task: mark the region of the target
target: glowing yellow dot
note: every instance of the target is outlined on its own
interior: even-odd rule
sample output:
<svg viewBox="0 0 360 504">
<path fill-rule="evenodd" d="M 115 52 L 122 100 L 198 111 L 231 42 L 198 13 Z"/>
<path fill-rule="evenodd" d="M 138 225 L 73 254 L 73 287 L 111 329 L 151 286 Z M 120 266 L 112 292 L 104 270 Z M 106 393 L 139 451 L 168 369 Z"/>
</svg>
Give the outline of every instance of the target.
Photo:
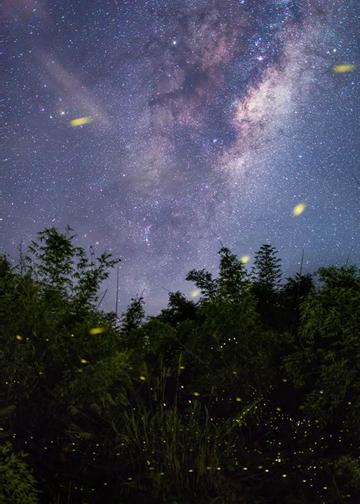
<svg viewBox="0 0 360 504">
<path fill-rule="evenodd" d="M 243 470 L 246 471 L 249 469 L 247 467 L 243 467 Z"/>
<path fill-rule="evenodd" d="M 200 289 L 196 289 L 192 291 L 190 295 L 192 297 L 190 298 L 195 298 L 199 296 L 200 296 L 201 292 L 201 290 Z"/>
<path fill-rule="evenodd" d="M 140 375 L 139 377 L 140 381 L 146 381 L 146 377 L 144 375 Z"/>
<path fill-rule="evenodd" d="M 282 477 L 285 478 L 287 477 L 287 474 L 282 474 Z"/>
<path fill-rule="evenodd" d="M 22 341 L 23 339 L 24 338 L 20 335 L 16 335 L 16 339 L 19 341 Z"/>
<path fill-rule="evenodd" d="M 91 123 L 93 119 L 89 116 L 85 116 L 83 117 L 75 118 L 71 120 L 70 121 L 70 125 L 74 127 L 85 125 Z"/>
<path fill-rule="evenodd" d="M 89 362 L 89 361 L 83 358 L 80 359 L 81 364 L 88 364 Z"/>
<path fill-rule="evenodd" d="M 221 471 L 221 467 L 218 466 L 216 469 L 217 471 Z"/>
<path fill-rule="evenodd" d="M 293 210 L 293 214 L 295 217 L 299 216 L 304 212 L 306 208 L 306 204 L 304 203 L 300 203 L 294 207 Z"/>
<path fill-rule="evenodd" d="M 250 260 L 250 256 L 249 255 L 245 255 L 240 258 L 240 262 L 243 264 L 247 264 Z"/>
<path fill-rule="evenodd" d="M 186 367 L 182 365 L 180 366 L 179 367 L 180 370 L 184 370 L 185 368 Z"/>
<path fill-rule="evenodd" d="M 200 395 L 200 393 L 198 392 L 193 392 L 193 394 L 195 397 L 199 397 Z"/>
<path fill-rule="evenodd" d="M 188 471 L 189 473 L 193 473 L 195 471 L 193 469 L 189 469 Z"/>
<path fill-rule="evenodd" d="M 342 64 L 340 65 L 334 65 L 332 68 L 334 73 L 346 73 L 351 72 L 355 70 L 357 65 L 353 64 Z"/>
<path fill-rule="evenodd" d="M 92 335 L 96 335 L 101 334 L 105 332 L 106 332 L 106 328 L 102 327 L 94 327 L 89 330 L 89 334 Z"/>
<path fill-rule="evenodd" d="M 236 402 L 241 402 L 241 398 L 240 397 L 236 397 L 235 401 L 236 399 Z"/>
</svg>

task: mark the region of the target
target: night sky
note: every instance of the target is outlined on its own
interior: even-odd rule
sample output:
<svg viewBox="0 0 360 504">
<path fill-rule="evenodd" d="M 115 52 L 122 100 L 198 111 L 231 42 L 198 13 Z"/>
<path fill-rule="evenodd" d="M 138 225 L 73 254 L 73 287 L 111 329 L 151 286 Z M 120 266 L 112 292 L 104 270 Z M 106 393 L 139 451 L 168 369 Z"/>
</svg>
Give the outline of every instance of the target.
<svg viewBox="0 0 360 504">
<path fill-rule="evenodd" d="M 165 306 L 168 291 L 181 289 L 188 295 L 194 287 L 183 280 L 191 268 L 217 269 L 219 246 L 226 245 L 239 255 L 251 257 L 264 241 L 277 247 L 283 260 L 284 276 L 296 272 L 304 248 L 304 271 L 310 272 L 325 264 L 345 264 L 350 252 L 350 262 L 360 263 L 360 67 L 360 0 L 4 0 L 1 13 L 2 53 L 3 61 L 1 103 L 0 237 L 2 249 L 16 258 L 19 241 L 29 242 L 43 227 L 72 225 L 82 246 L 94 245 L 97 252 L 109 249 L 122 259 L 120 270 L 120 302 L 122 309 L 135 294 L 143 294 L 150 314 Z M 102 307 L 114 309 L 116 274 L 112 274 Z M 303 202 L 305 210 L 298 217 L 292 210 Z"/>
</svg>

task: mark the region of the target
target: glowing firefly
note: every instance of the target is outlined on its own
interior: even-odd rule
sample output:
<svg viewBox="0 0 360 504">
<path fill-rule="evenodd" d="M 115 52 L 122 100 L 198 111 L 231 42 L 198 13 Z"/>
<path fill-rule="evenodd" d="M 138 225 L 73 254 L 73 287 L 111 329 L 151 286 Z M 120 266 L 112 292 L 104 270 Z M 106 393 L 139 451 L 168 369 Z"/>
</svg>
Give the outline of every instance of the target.
<svg viewBox="0 0 360 504">
<path fill-rule="evenodd" d="M 70 121 L 70 125 L 73 127 L 82 126 L 91 123 L 93 119 L 89 116 L 85 116 L 83 117 L 75 118 L 71 120 Z"/>
<path fill-rule="evenodd" d="M 294 207 L 293 210 L 293 216 L 297 217 L 298 216 L 299 216 L 304 212 L 306 208 L 306 204 L 304 203 L 300 203 Z"/>
<path fill-rule="evenodd" d="M 104 333 L 106 330 L 106 328 L 102 327 L 94 327 L 89 330 L 89 334 L 92 335 L 96 335 Z"/>
<path fill-rule="evenodd" d="M 354 71 L 356 69 L 356 65 L 354 64 L 342 64 L 340 65 L 334 65 L 332 68 L 334 73 L 346 73 Z"/>
</svg>

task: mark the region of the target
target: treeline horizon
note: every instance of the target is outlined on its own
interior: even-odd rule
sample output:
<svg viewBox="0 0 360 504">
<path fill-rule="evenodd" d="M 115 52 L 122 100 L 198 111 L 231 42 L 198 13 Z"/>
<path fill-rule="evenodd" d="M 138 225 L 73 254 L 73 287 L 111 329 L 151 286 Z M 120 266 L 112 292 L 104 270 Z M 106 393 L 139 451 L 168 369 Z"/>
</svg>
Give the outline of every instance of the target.
<svg viewBox="0 0 360 504">
<path fill-rule="evenodd" d="M 156 315 L 146 316 L 143 296 L 135 296 L 119 320 L 115 313 L 100 310 L 100 286 L 119 261 L 106 252 L 97 257 L 77 245 L 71 229 L 48 228 L 40 232 L 15 265 L 4 255 L 0 257 L 0 502 L 6 504 L 178 503 L 309 504 L 359 503 L 360 497 L 360 271 L 357 266 L 323 267 L 313 274 L 298 273 L 282 281 L 281 260 L 275 247 L 266 243 L 256 252 L 251 270 L 227 247 L 220 248 L 218 275 L 193 268 L 186 277 L 200 296 L 194 301 L 178 291 L 169 293 L 168 305 Z"/>
</svg>

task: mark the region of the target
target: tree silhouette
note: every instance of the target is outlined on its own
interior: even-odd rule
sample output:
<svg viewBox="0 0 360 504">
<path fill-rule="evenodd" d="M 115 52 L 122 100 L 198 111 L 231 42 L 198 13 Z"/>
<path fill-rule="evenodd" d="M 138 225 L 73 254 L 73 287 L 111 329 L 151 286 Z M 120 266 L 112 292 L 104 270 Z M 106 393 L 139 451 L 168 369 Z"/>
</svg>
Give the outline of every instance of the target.
<svg viewBox="0 0 360 504">
<path fill-rule="evenodd" d="M 186 320 L 192 320 L 196 318 L 197 314 L 197 308 L 194 302 L 187 300 L 185 296 L 179 291 L 169 293 L 169 299 L 167 308 L 162 310 L 159 318 L 164 321 L 172 325 L 176 325 Z"/>
<path fill-rule="evenodd" d="M 281 261 L 278 255 L 276 248 L 269 244 L 263 244 L 255 255 L 252 273 L 255 284 L 256 284 L 270 291 L 275 291 L 279 286 L 281 278 Z"/>
<path fill-rule="evenodd" d="M 130 303 L 125 312 L 121 318 L 121 331 L 128 335 L 132 331 L 138 328 L 143 320 L 145 315 L 144 306 L 144 300 L 142 296 L 137 296 L 132 298 Z"/>
<path fill-rule="evenodd" d="M 257 308 L 264 323 L 272 327 L 276 327 L 280 324 L 279 315 L 279 302 L 278 293 L 281 276 L 281 261 L 275 248 L 269 244 L 263 244 L 255 255 L 254 264 L 252 271 L 252 290 L 257 300 Z"/>
<path fill-rule="evenodd" d="M 249 284 L 248 280 L 248 276 L 244 266 L 236 255 L 232 253 L 228 248 L 222 247 L 219 252 L 220 258 L 220 269 L 218 282 L 219 288 L 219 295 L 224 299 L 235 302 L 238 301 L 241 295 Z"/>
<path fill-rule="evenodd" d="M 196 286 L 200 289 L 201 293 L 204 297 L 209 299 L 213 298 L 216 294 L 218 286 L 217 281 L 213 279 L 212 274 L 204 269 L 198 270 L 193 269 L 186 275 L 186 280 L 194 282 Z"/>
</svg>

